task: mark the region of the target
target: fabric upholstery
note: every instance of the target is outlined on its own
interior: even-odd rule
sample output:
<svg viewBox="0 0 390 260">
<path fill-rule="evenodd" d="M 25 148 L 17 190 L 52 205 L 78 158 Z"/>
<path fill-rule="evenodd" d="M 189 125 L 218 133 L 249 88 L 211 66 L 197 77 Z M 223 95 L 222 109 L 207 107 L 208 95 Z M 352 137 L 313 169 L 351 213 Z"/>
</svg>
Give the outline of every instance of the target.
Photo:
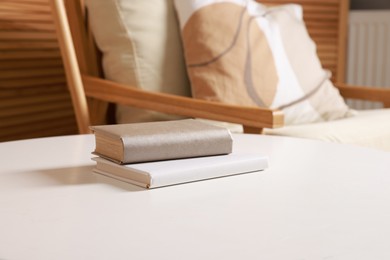
<svg viewBox="0 0 390 260">
<path fill-rule="evenodd" d="M 376 109 L 374 110 L 360 110 L 355 113 L 355 116 L 337 120 L 330 121 L 298 125 L 285 126 L 281 128 L 277 128 L 273 129 L 265 128 L 263 134 L 285 136 L 300 138 L 313 139 L 329 142 L 344 143 L 373 148 L 390 152 L 390 109 Z M 221 123 L 215 123 L 220 126 L 229 128 L 232 133 L 243 133 L 243 129 L 242 125 L 234 124 Z M 210 122 L 208 120 L 203 121 Z"/>
<path fill-rule="evenodd" d="M 190 96 L 190 88 L 186 72 L 177 19 L 175 13 L 172 0 L 87 0 L 86 4 L 89 11 L 89 19 L 96 42 L 103 55 L 103 66 L 105 77 L 110 80 L 131 85 L 146 90 L 186 96 Z M 169 118 L 160 114 L 119 106 L 117 110 L 117 121 L 120 123 L 142 121 L 150 121 Z"/>
<path fill-rule="evenodd" d="M 384 150 L 390 152 L 390 109 L 377 109 L 375 110 L 369 110 L 359 111 L 356 116 L 329 122 L 323 122 L 308 124 L 288 126 L 277 129 L 264 129 L 265 134 L 274 135 L 278 135 L 296 137 L 314 139 L 333 142 L 359 145 Z"/>
</svg>

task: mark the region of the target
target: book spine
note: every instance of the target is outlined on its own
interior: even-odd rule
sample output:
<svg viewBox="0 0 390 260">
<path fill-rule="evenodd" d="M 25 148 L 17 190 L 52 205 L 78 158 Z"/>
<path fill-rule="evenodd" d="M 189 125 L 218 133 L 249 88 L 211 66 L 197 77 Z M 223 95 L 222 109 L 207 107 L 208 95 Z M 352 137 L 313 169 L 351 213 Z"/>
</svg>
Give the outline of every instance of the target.
<svg viewBox="0 0 390 260">
<path fill-rule="evenodd" d="M 232 143 L 233 141 L 229 131 L 223 129 L 223 130 L 194 133 L 189 134 L 187 133 L 182 135 L 178 134 L 162 134 L 162 135 L 127 137 L 123 138 L 124 150 L 123 163 L 130 163 L 154 161 L 186 158 L 215 155 L 228 154 L 232 152 Z"/>
</svg>

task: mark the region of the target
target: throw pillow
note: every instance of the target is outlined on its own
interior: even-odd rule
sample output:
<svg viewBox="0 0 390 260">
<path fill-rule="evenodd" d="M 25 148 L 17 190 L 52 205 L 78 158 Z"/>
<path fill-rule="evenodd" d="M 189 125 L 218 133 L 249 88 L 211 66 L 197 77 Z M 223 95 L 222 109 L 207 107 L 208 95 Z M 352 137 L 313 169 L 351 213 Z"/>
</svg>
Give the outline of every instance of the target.
<svg viewBox="0 0 390 260">
<path fill-rule="evenodd" d="M 329 73 L 323 69 L 316 53 L 316 46 L 309 36 L 304 23 L 301 5 L 292 4 L 269 7 L 252 0 L 175 0 L 175 5 L 179 18 L 187 68 L 191 84 L 193 97 L 202 99 L 219 101 L 238 105 L 276 108 L 284 110 L 286 125 L 317 122 L 337 119 L 349 116 L 353 114 L 329 79 Z"/>
<path fill-rule="evenodd" d="M 113 81 L 126 84 L 146 90 L 186 96 L 190 96 L 190 89 L 184 61 L 179 28 L 172 0 L 87 0 L 88 15 L 93 34 L 96 42 L 103 55 L 103 69 L 106 78 Z M 172 119 L 168 115 L 122 106 L 117 106 L 117 119 L 118 123 Z"/>
</svg>

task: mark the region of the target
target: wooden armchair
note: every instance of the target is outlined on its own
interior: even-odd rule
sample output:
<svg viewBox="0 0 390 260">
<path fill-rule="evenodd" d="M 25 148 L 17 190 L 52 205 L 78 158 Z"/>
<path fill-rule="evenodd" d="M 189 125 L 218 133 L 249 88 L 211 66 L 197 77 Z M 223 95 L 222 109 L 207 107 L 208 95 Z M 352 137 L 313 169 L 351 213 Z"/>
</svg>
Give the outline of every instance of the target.
<svg viewBox="0 0 390 260">
<path fill-rule="evenodd" d="M 90 124 L 103 124 L 107 122 L 108 103 L 118 103 L 134 107 L 189 117 L 208 119 L 240 124 L 244 126 L 244 133 L 261 133 L 263 128 L 275 128 L 283 126 L 283 112 L 276 110 L 261 108 L 236 106 L 161 93 L 150 92 L 131 87 L 106 80 L 101 77 L 100 60 L 86 20 L 83 0 L 51 0 L 55 20 L 69 87 L 72 97 L 80 133 L 88 133 Z M 332 80 L 345 98 L 350 98 L 384 102 L 386 107 L 390 107 L 390 91 L 386 89 L 351 86 L 344 84 L 346 47 L 347 40 L 348 0 L 295 0 L 294 2 L 302 5 L 304 10 L 304 19 L 307 25 L 310 35 L 316 43 L 319 57 L 324 67 L 332 72 Z M 270 0 L 265 2 L 271 4 L 281 4 L 291 2 L 287 0 Z"/>
<path fill-rule="evenodd" d="M 242 124 L 247 132 L 259 132 L 264 127 L 275 128 L 283 125 L 283 115 L 281 111 L 259 108 L 236 106 L 161 93 L 149 92 L 110 81 L 101 78 L 100 63 L 92 37 L 88 32 L 88 28 L 85 18 L 83 0 L 51 0 L 58 33 L 58 38 L 60 45 L 67 77 L 80 133 L 88 133 L 90 124 L 102 124 L 107 123 L 108 103 L 122 104 L 144 109 L 182 116 L 207 119 Z"/>
</svg>

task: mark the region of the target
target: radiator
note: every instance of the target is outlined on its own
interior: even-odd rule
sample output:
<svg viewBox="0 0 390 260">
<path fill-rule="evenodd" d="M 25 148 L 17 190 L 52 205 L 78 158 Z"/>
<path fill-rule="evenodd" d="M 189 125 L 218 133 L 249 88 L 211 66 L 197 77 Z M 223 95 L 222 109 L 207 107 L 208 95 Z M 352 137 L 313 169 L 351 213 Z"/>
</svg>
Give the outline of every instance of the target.
<svg viewBox="0 0 390 260">
<path fill-rule="evenodd" d="M 346 79 L 347 83 L 358 85 L 384 87 L 390 87 L 390 10 L 378 10 L 362 11 L 350 11 L 348 49 L 347 58 L 347 72 Z M 347 104 L 356 109 L 373 109 L 382 107 L 382 103 L 352 100 L 347 100 Z"/>
</svg>

